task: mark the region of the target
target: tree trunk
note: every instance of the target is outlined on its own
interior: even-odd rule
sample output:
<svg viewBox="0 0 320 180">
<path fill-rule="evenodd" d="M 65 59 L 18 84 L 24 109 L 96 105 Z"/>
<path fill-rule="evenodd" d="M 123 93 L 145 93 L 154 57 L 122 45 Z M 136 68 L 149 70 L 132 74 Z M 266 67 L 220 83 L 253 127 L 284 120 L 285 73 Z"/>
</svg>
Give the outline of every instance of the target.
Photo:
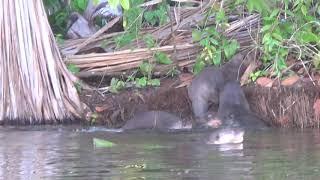
<svg viewBox="0 0 320 180">
<path fill-rule="evenodd" d="M 0 3 L 0 36 L 1 40 L 0 45 L 0 123 L 9 122 L 28 123 L 34 124 L 43 123 L 60 122 L 67 119 L 70 120 L 77 116 L 80 116 L 81 106 L 77 92 L 74 86 L 75 77 L 69 73 L 64 64 L 61 57 L 52 32 L 41 0 L 2 0 Z"/>
</svg>

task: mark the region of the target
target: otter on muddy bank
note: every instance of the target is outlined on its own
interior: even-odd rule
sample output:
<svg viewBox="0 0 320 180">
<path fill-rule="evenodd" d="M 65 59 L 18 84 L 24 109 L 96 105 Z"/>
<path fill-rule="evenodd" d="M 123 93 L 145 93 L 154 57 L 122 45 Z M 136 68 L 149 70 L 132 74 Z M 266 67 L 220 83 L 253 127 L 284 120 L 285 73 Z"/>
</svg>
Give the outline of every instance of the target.
<svg viewBox="0 0 320 180">
<path fill-rule="evenodd" d="M 124 130 L 145 129 L 166 130 L 190 129 L 192 128 L 191 124 L 188 124 L 184 125 L 181 118 L 169 113 L 161 111 L 147 111 L 145 112 L 138 112 L 138 113 L 134 115 L 134 117 L 127 121 L 125 125 L 121 128 Z"/>
<path fill-rule="evenodd" d="M 216 118 L 212 120 L 207 123 L 210 127 L 213 121 L 221 121 L 222 124 L 232 124 L 232 126 L 240 126 L 246 128 L 262 128 L 267 127 L 267 124 L 259 118 L 253 113 L 251 112 L 250 107 L 243 91 L 239 83 L 235 81 L 232 82 L 228 82 L 224 87 L 220 94 L 219 99 L 219 103 L 220 101 L 218 112 Z"/>
<path fill-rule="evenodd" d="M 236 81 L 240 75 L 244 72 L 245 66 L 247 66 L 249 61 L 248 59 L 244 60 L 244 54 L 238 53 L 228 62 L 219 68 L 215 67 L 207 67 L 193 79 L 191 83 L 188 88 L 188 95 L 192 103 L 192 107 L 193 111 L 195 117 L 199 123 L 205 123 L 205 113 L 208 111 L 209 103 L 210 102 L 217 104 L 219 103 L 219 94 L 222 90 L 226 82 L 231 81 Z"/>
</svg>

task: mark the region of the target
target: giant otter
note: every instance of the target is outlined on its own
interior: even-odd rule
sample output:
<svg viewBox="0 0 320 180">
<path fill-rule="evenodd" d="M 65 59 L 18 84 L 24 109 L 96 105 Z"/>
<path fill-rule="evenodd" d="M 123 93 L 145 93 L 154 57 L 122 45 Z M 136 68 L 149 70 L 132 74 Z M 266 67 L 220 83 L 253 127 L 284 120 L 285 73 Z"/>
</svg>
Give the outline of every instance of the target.
<svg viewBox="0 0 320 180">
<path fill-rule="evenodd" d="M 205 115 L 208 110 L 209 102 L 216 104 L 220 103 L 219 102 L 219 94 L 227 81 L 233 81 L 237 80 L 239 75 L 243 74 L 244 71 L 250 60 L 247 57 L 244 61 L 244 54 L 238 53 L 228 62 L 219 68 L 215 67 L 207 67 L 193 79 L 191 83 L 188 88 L 188 95 L 192 103 L 192 107 L 195 118 L 198 123 L 205 123 L 204 121 L 206 120 Z"/>
<path fill-rule="evenodd" d="M 207 142 L 207 144 L 233 144 L 242 143 L 244 139 L 244 136 L 245 132 L 243 128 L 237 127 L 222 127 L 224 128 L 220 128 L 211 133 Z"/>
<path fill-rule="evenodd" d="M 182 129 L 190 129 L 192 124 L 188 124 L 184 125 L 181 118 L 169 113 L 161 111 L 147 111 L 145 112 L 139 112 L 134 115 L 134 117 L 127 121 L 123 127 L 122 128 L 123 130 L 144 129 L 167 130 Z"/>
<path fill-rule="evenodd" d="M 219 107 L 216 118 L 212 120 L 210 120 L 207 124 L 210 126 L 219 120 L 223 124 L 232 124 L 232 126 L 239 126 L 246 128 L 262 128 L 267 127 L 267 124 L 259 118 L 253 113 L 251 112 L 250 107 L 248 103 L 244 93 L 239 83 L 235 81 L 229 81 L 224 87 L 220 94 L 219 99 L 219 103 L 220 101 Z M 235 121 L 236 123 L 238 125 L 235 125 Z"/>
</svg>

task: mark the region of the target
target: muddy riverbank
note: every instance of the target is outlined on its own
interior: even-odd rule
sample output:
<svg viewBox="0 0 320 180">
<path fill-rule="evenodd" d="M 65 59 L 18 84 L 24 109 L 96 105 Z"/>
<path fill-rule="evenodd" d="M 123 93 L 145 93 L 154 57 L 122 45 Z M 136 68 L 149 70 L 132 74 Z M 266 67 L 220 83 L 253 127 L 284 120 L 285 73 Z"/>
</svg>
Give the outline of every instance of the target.
<svg viewBox="0 0 320 180">
<path fill-rule="evenodd" d="M 81 101 L 87 105 L 91 112 L 87 111 L 87 123 L 92 125 L 94 124 L 105 125 L 108 127 L 120 127 L 138 111 L 149 110 L 159 110 L 172 113 L 180 117 L 186 121 L 192 120 L 192 116 L 191 103 L 188 97 L 186 87 L 174 88 L 180 83 L 178 78 L 166 79 L 161 81 L 161 87 L 152 87 L 144 89 L 130 89 L 124 90 L 117 94 L 107 94 L 103 95 L 94 90 L 90 91 L 86 90 L 82 91 L 80 95 Z M 310 81 L 302 79 L 292 86 L 284 86 L 276 85 L 272 87 L 263 87 L 252 84 L 243 86 L 247 98 L 250 104 L 252 111 L 258 114 L 263 120 L 276 127 L 294 127 L 303 128 L 320 126 L 319 115 L 319 103 L 320 93 L 318 84 Z M 217 107 L 213 106 L 209 109 L 216 112 Z"/>
</svg>

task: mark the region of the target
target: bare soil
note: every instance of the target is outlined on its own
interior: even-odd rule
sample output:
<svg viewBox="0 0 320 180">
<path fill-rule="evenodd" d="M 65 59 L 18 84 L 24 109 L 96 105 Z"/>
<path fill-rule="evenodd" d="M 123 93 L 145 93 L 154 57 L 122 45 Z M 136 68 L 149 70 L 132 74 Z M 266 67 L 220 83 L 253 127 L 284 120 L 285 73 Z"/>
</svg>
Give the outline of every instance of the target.
<svg viewBox="0 0 320 180">
<path fill-rule="evenodd" d="M 117 94 L 110 94 L 103 95 L 95 91 L 83 91 L 80 95 L 81 100 L 87 105 L 90 111 L 87 111 L 87 117 L 86 122 L 90 124 L 97 124 L 104 125 L 108 127 L 119 127 L 123 125 L 125 121 L 131 118 L 135 112 L 146 110 L 159 110 L 172 113 L 187 121 L 193 120 L 191 107 L 191 103 L 188 97 L 186 87 L 174 88 L 180 83 L 178 78 L 167 79 L 161 81 L 161 87 L 151 87 L 143 89 L 130 89 L 124 90 Z M 243 87 L 245 93 L 253 112 L 257 114 L 265 121 L 273 126 L 280 127 L 296 127 L 300 128 L 313 127 L 320 127 L 320 117 L 316 114 L 317 110 L 314 105 L 316 101 L 320 96 L 319 86 L 309 81 L 300 81 L 292 86 L 262 87 L 253 84 Z M 210 110 L 215 112 L 218 108 L 214 106 Z"/>
</svg>

